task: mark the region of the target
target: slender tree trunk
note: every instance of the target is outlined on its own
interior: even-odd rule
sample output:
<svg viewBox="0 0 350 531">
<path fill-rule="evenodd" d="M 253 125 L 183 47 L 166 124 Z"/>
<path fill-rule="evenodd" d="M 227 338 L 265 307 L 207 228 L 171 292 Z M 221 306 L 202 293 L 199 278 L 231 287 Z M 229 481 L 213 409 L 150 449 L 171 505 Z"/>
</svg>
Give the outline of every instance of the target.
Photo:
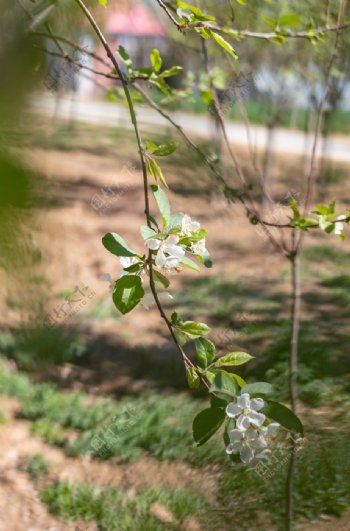
<svg viewBox="0 0 350 531">
<path fill-rule="evenodd" d="M 300 327 L 300 307 L 301 299 L 300 276 L 300 246 L 297 250 L 296 243 L 296 229 L 293 229 L 292 238 L 292 251 L 290 259 L 291 263 L 292 291 L 292 309 L 291 318 L 292 322 L 289 363 L 289 392 L 292 410 L 296 414 L 298 393 L 297 388 L 298 358 L 299 331 Z M 294 513 L 293 493 L 296 468 L 296 438 L 293 434 L 291 437 L 290 460 L 288 470 L 286 489 L 286 531 L 292 531 L 293 527 Z"/>
</svg>

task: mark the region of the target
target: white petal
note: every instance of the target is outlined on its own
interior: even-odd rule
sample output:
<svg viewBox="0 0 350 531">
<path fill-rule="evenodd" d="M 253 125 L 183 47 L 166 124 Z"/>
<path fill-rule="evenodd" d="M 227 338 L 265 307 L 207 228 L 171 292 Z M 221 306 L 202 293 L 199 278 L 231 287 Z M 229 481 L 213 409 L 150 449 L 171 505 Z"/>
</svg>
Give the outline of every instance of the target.
<svg viewBox="0 0 350 531">
<path fill-rule="evenodd" d="M 271 455 L 271 450 L 267 449 L 265 449 L 260 452 L 261 453 L 256 454 L 256 458 L 263 459 L 269 459 L 269 458 Z"/>
<path fill-rule="evenodd" d="M 237 420 L 236 422 L 236 426 L 239 430 L 244 431 L 250 426 L 250 421 L 248 417 L 243 415 L 240 415 Z"/>
<path fill-rule="evenodd" d="M 280 424 L 275 422 L 269 424 L 266 429 L 267 431 L 267 436 L 274 437 L 276 436 L 278 431 L 280 427 Z"/>
<path fill-rule="evenodd" d="M 256 426 L 261 426 L 265 420 L 265 418 L 266 418 L 264 414 L 251 410 L 248 416 L 247 416 L 251 423 L 255 425 Z"/>
<path fill-rule="evenodd" d="M 178 237 L 174 235 L 169 235 L 165 241 L 165 243 L 167 247 L 170 246 L 175 245 L 177 244 L 179 239 Z"/>
<path fill-rule="evenodd" d="M 180 246 L 174 245 L 167 245 L 165 249 L 166 252 L 170 255 L 181 259 L 182 258 L 183 258 L 185 254 L 185 250 Z"/>
<path fill-rule="evenodd" d="M 233 418 L 241 414 L 241 409 L 236 403 L 232 402 L 226 406 L 226 415 L 231 418 Z"/>
<path fill-rule="evenodd" d="M 261 398 L 253 398 L 250 405 L 251 409 L 258 411 L 262 409 L 264 407 L 265 403 L 263 399 Z"/>
<path fill-rule="evenodd" d="M 162 249 L 160 248 L 156 256 L 155 261 L 157 267 L 162 268 L 165 266 L 166 262 L 166 258 L 164 253 Z"/>
<path fill-rule="evenodd" d="M 240 445 L 230 443 L 226 448 L 226 453 L 230 455 L 230 454 L 239 452 L 240 448 Z"/>
<path fill-rule="evenodd" d="M 240 457 L 242 461 L 246 464 L 250 463 L 254 458 L 254 450 L 249 447 L 250 446 L 245 445 L 243 446 L 242 447 L 240 453 Z"/>
<path fill-rule="evenodd" d="M 241 441 L 244 436 L 243 432 L 237 429 L 234 429 L 229 432 L 230 443 L 234 444 Z"/>
<path fill-rule="evenodd" d="M 171 256 L 166 258 L 166 262 L 165 266 L 170 269 L 171 269 L 175 268 L 179 266 L 179 259 L 176 257 Z"/>
<path fill-rule="evenodd" d="M 237 401 L 237 403 L 242 409 L 251 407 L 250 406 L 250 395 L 247 393 L 243 393 L 242 395 L 238 396 Z"/>
<path fill-rule="evenodd" d="M 200 228 L 200 223 L 195 221 L 192 221 L 190 225 L 190 231 L 193 232 L 198 231 Z"/>
<path fill-rule="evenodd" d="M 161 241 L 156 239 L 149 239 L 148 241 L 147 239 L 145 243 L 148 248 L 152 250 L 158 250 L 161 244 Z"/>
</svg>

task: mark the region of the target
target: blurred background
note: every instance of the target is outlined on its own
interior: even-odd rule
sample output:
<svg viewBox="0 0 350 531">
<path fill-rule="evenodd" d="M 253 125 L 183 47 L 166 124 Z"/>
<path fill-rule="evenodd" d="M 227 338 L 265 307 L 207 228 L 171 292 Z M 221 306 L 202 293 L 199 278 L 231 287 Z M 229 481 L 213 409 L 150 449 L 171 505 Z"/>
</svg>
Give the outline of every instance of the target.
<svg viewBox="0 0 350 531">
<path fill-rule="evenodd" d="M 204 393 L 188 391 L 183 366 L 149 295 L 131 314 L 122 317 L 114 307 L 103 273 L 119 278 L 120 262 L 102 248 L 101 237 L 108 231 L 119 232 L 135 249 L 144 250 L 138 230 L 144 219 L 142 177 L 136 144 L 120 86 L 103 51 L 74 1 L 1 0 L 0 63 L 0 363 L 0 530 L 50 529 L 156 530 L 283 530 L 285 481 L 288 452 L 281 452 L 262 474 L 227 460 L 220 436 L 199 449 L 193 446 L 191 431 L 192 418 L 205 404 Z M 249 352 L 256 358 L 239 372 L 248 381 L 265 379 L 273 384 L 277 399 L 288 401 L 288 357 L 290 337 L 290 265 L 272 247 L 259 227 L 249 223 L 240 202 L 228 202 L 207 166 L 155 107 L 164 111 L 206 152 L 212 164 L 221 171 L 234 191 L 240 187 L 215 119 L 199 35 L 179 32 L 155 0 L 110 0 L 106 9 L 93 0 L 87 2 L 114 51 L 123 45 L 137 70 L 151 67 L 150 52 L 157 47 L 163 60 L 162 70 L 178 65 L 183 71 L 167 79 L 168 87 L 138 79 L 140 90 L 132 90 L 143 139 L 159 143 L 174 140 L 180 144 L 175 153 L 161 161 L 173 210 L 186 212 L 208 230 L 208 245 L 214 265 L 200 274 L 185 271 L 171 279 L 171 299 L 163 297 L 168 314 L 176 309 L 184 318 L 208 322 L 220 354 L 236 350 Z M 264 33 L 273 32 L 277 24 L 288 31 L 310 30 L 309 39 L 228 37 L 238 55 L 237 62 L 212 42 L 208 46 L 210 72 L 227 124 L 228 138 L 249 178 L 253 197 L 271 223 L 288 221 L 288 200 L 294 198 L 303 206 L 317 111 L 325 88 L 336 32 L 313 35 L 314 28 L 337 24 L 338 2 L 304 0 L 236 2 L 220 0 L 200 2 L 202 10 L 216 16 L 219 26 Z M 306 235 L 302 259 L 302 315 L 298 383 L 299 413 L 306 426 L 295 484 L 296 529 L 350 530 L 350 406 L 349 241 L 317 231 Z M 350 148 L 349 31 L 340 35 L 337 56 L 332 68 L 317 158 L 317 176 L 312 205 L 336 199 L 339 213 L 350 208 Z M 265 198 L 255 167 L 259 168 L 271 200 Z"/>
</svg>

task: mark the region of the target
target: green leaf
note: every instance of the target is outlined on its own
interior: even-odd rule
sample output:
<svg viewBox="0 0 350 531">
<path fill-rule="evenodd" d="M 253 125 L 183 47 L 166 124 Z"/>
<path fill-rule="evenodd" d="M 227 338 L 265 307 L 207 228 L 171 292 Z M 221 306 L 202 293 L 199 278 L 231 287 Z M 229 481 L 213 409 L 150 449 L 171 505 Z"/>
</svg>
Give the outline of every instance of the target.
<svg viewBox="0 0 350 531">
<path fill-rule="evenodd" d="M 108 0 L 97 0 L 99 4 L 103 6 L 104 7 L 106 7 L 108 3 Z"/>
<path fill-rule="evenodd" d="M 175 142 L 171 142 L 157 146 L 154 150 L 152 154 L 155 156 L 167 156 L 174 152 L 177 148 L 177 143 Z"/>
<path fill-rule="evenodd" d="M 303 426 L 300 420 L 290 409 L 283 405 L 275 401 L 267 400 L 267 404 L 265 406 L 262 411 L 267 417 L 277 422 L 287 429 L 301 434 L 303 436 Z"/>
<path fill-rule="evenodd" d="M 268 25 L 272 27 L 276 27 L 278 23 L 277 20 L 274 19 L 268 16 L 263 15 L 262 18 Z"/>
<path fill-rule="evenodd" d="M 232 352 L 228 354 L 224 356 L 223 356 L 216 361 L 215 366 L 236 366 L 241 365 L 248 362 L 249 360 L 253 358 L 252 356 L 247 353 L 243 352 Z"/>
<path fill-rule="evenodd" d="M 225 399 L 220 398 L 214 395 L 213 394 L 210 398 L 210 402 L 211 408 L 226 408 L 228 401 Z"/>
<path fill-rule="evenodd" d="M 233 378 L 234 376 L 234 378 L 238 384 L 241 388 L 245 386 L 246 384 L 245 380 L 242 377 L 235 373 L 230 373 Z"/>
<path fill-rule="evenodd" d="M 186 367 L 186 376 L 189 387 L 192 389 L 198 388 L 200 384 L 200 380 L 199 376 L 194 367 Z"/>
<path fill-rule="evenodd" d="M 166 78 L 174 76 L 182 72 L 183 68 L 180 66 L 174 66 L 169 69 L 165 70 L 159 74 L 159 77 L 164 78 Z"/>
<path fill-rule="evenodd" d="M 170 284 L 170 282 L 168 278 L 158 271 L 157 270 L 153 270 L 154 279 L 159 282 L 166 288 L 168 288 Z"/>
<path fill-rule="evenodd" d="M 167 226 L 168 232 L 174 231 L 178 232 L 181 228 L 184 215 L 185 214 L 178 212 L 180 213 L 175 213 L 170 216 L 170 218 L 169 222 Z"/>
<path fill-rule="evenodd" d="M 205 338 L 199 337 L 201 338 L 196 339 L 195 342 L 196 354 L 196 358 L 199 364 L 202 368 L 206 368 L 215 358 L 216 354 L 216 348 L 213 342 Z"/>
<path fill-rule="evenodd" d="M 279 19 L 279 25 L 282 26 L 293 27 L 298 26 L 301 22 L 301 17 L 295 14 L 288 14 L 283 16 Z"/>
<path fill-rule="evenodd" d="M 161 168 L 158 164 L 155 159 L 151 158 L 150 157 L 147 164 L 148 168 L 148 169 L 151 174 L 155 179 L 158 184 L 158 179 L 160 180 L 163 185 L 167 188 L 168 188 L 168 186 L 163 174 Z"/>
<path fill-rule="evenodd" d="M 125 275 L 116 282 L 113 293 L 112 297 L 115 305 L 118 310 L 123 314 L 130 312 L 142 299 L 144 295 L 144 290 L 142 286 L 141 277 L 134 275 Z"/>
<path fill-rule="evenodd" d="M 231 397 L 236 397 L 238 389 L 238 385 L 234 377 L 231 376 L 231 374 L 225 371 L 218 371 L 215 375 L 214 379 L 210 388 L 210 392 L 214 392 L 230 396 Z"/>
<path fill-rule="evenodd" d="M 213 264 L 212 260 L 211 260 L 209 252 L 206 250 L 203 254 L 202 256 L 197 256 L 197 259 L 201 262 L 203 263 L 206 268 L 211 268 Z"/>
<path fill-rule="evenodd" d="M 157 234 L 157 232 L 151 228 L 146 225 L 141 225 L 140 230 L 140 232 L 142 236 L 144 239 L 145 240 L 152 238 L 154 238 Z"/>
<path fill-rule="evenodd" d="M 155 72 L 159 72 L 159 69 L 160 71 L 162 65 L 162 61 L 159 50 L 157 49 L 153 49 L 150 56 L 152 65 Z"/>
<path fill-rule="evenodd" d="M 168 223 L 170 219 L 170 213 L 171 215 L 169 201 L 165 193 L 159 186 L 155 185 L 151 185 L 151 189 L 153 193 L 155 198 L 163 220 L 163 224 L 165 227 Z"/>
<path fill-rule="evenodd" d="M 182 323 L 180 327 L 181 332 L 185 334 L 192 339 L 196 339 L 204 335 L 206 335 L 210 332 L 210 328 L 205 324 L 200 322 L 191 321 L 187 321 L 183 323 Z"/>
<path fill-rule="evenodd" d="M 211 31 L 211 35 L 216 42 L 235 59 L 239 58 L 238 57 L 234 49 L 229 42 L 225 40 L 222 36 L 215 32 Z"/>
<path fill-rule="evenodd" d="M 117 51 L 119 56 L 129 69 L 132 65 L 132 61 L 128 54 L 123 46 L 119 46 Z"/>
<path fill-rule="evenodd" d="M 124 240 L 119 234 L 115 233 L 108 233 L 102 238 L 102 242 L 104 246 L 108 251 L 117 256 L 126 256 L 128 257 L 137 256 L 137 253 L 128 247 L 128 246 Z"/>
<path fill-rule="evenodd" d="M 180 264 L 185 267 L 189 269 L 191 269 L 197 272 L 200 272 L 200 267 L 192 260 L 186 256 L 182 258 Z"/>
<path fill-rule="evenodd" d="M 255 382 L 257 383 L 247 384 L 243 387 L 241 391 L 242 393 L 255 394 L 270 394 L 273 390 L 273 388 L 271 384 L 264 382 Z"/>
<path fill-rule="evenodd" d="M 221 408 L 208 408 L 198 413 L 194 420 L 192 428 L 193 430 L 193 437 L 198 446 L 200 446 L 209 440 L 214 434 L 221 426 L 225 419 L 225 410 Z"/>
</svg>

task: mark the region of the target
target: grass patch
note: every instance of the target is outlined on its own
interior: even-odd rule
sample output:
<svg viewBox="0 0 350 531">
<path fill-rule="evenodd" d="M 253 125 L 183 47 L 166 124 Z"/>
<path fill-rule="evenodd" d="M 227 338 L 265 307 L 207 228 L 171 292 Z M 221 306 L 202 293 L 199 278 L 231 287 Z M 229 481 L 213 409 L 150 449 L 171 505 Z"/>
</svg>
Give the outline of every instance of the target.
<svg viewBox="0 0 350 531">
<path fill-rule="evenodd" d="M 131 498 L 116 489 L 108 488 L 102 489 L 82 484 L 73 484 L 66 482 L 57 482 L 50 485 L 40 492 L 40 499 L 48 505 L 50 512 L 63 518 L 67 521 L 74 521 L 81 519 L 87 522 L 95 521 L 100 531 L 132 531 L 136 529 L 142 531 L 150 531 L 177 530 L 186 516 L 200 516 L 203 512 L 204 504 L 200 497 L 191 491 L 180 489 L 171 490 L 159 489 L 145 489 L 136 496 Z M 171 514 L 174 521 L 165 523 L 158 520 L 151 510 L 154 502 L 161 503 Z"/>
<path fill-rule="evenodd" d="M 310 435 L 304 445 L 298 453 L 298 462 L 294 493 L 295 511 L 298 516 L 310 519 L 319 518 L 321 514 L 340 516 L 350 505 L 350 439 L 348 433 L 336 433 L 331 436 L 325 432 L 318 434 Z M 262 478 L 251 469 L 247 469 L 227 468 L 223 473 L 220 481 L 219 496 L 223 505 L 235 511 L 236 516 L 247 514 L 257 514 L 262 511 L 270 514 L 271 518 L 277 524 L 282 522 L 284 516 L 286 467 L 288 454 L 284 453 L 278 453 L 276 449 L 276 466 L 268 465 L 266 479 Z M 235 500 L 239 499 L 239 505 Z"/>
<path fill-rule="evenodd" d="M 36 481 L 36 480 L 40 479 L 46 475 L 49 471 L 51 464 L 40 454 L 33 454 L 27 456 L 26 461 L 22 469 L 27 472 L 32 479 Z"/>
<path fill-rule="evenodd" d="M 218 462 L 225 459 L 221 444 L 214 442 L 199 448 L 194 445 L 191 430 L 192 420 L 203 405 L 200 401 L 191 399 L 189 395 L 184 394 L 174 395 L 164 395 L 151 392 L 135 397 L 126 397 L 119 401 L 101 397 L 87 406 L 86 402 L 88 397 L 85 393 L 69 392 L 63 393 L 51 384 L 33 384 L 23 373 L 7 371 L 4 363 L 0 375 L 0 393 L 18 398 L 21 402 L 20 416 L 32 422 L 31 430 L 50 444 L 62 447 L 68 455 L 76 456 L 89 453 L 96 458 L 109 459 L 115 456 L 128 462 L 146 453 L 160 460 L 169 459 L 180 459 L 199 466 L 204 462 Z M 76 439 L 72 441 L 72 430 L 76 431 Z"/>
</svg>

